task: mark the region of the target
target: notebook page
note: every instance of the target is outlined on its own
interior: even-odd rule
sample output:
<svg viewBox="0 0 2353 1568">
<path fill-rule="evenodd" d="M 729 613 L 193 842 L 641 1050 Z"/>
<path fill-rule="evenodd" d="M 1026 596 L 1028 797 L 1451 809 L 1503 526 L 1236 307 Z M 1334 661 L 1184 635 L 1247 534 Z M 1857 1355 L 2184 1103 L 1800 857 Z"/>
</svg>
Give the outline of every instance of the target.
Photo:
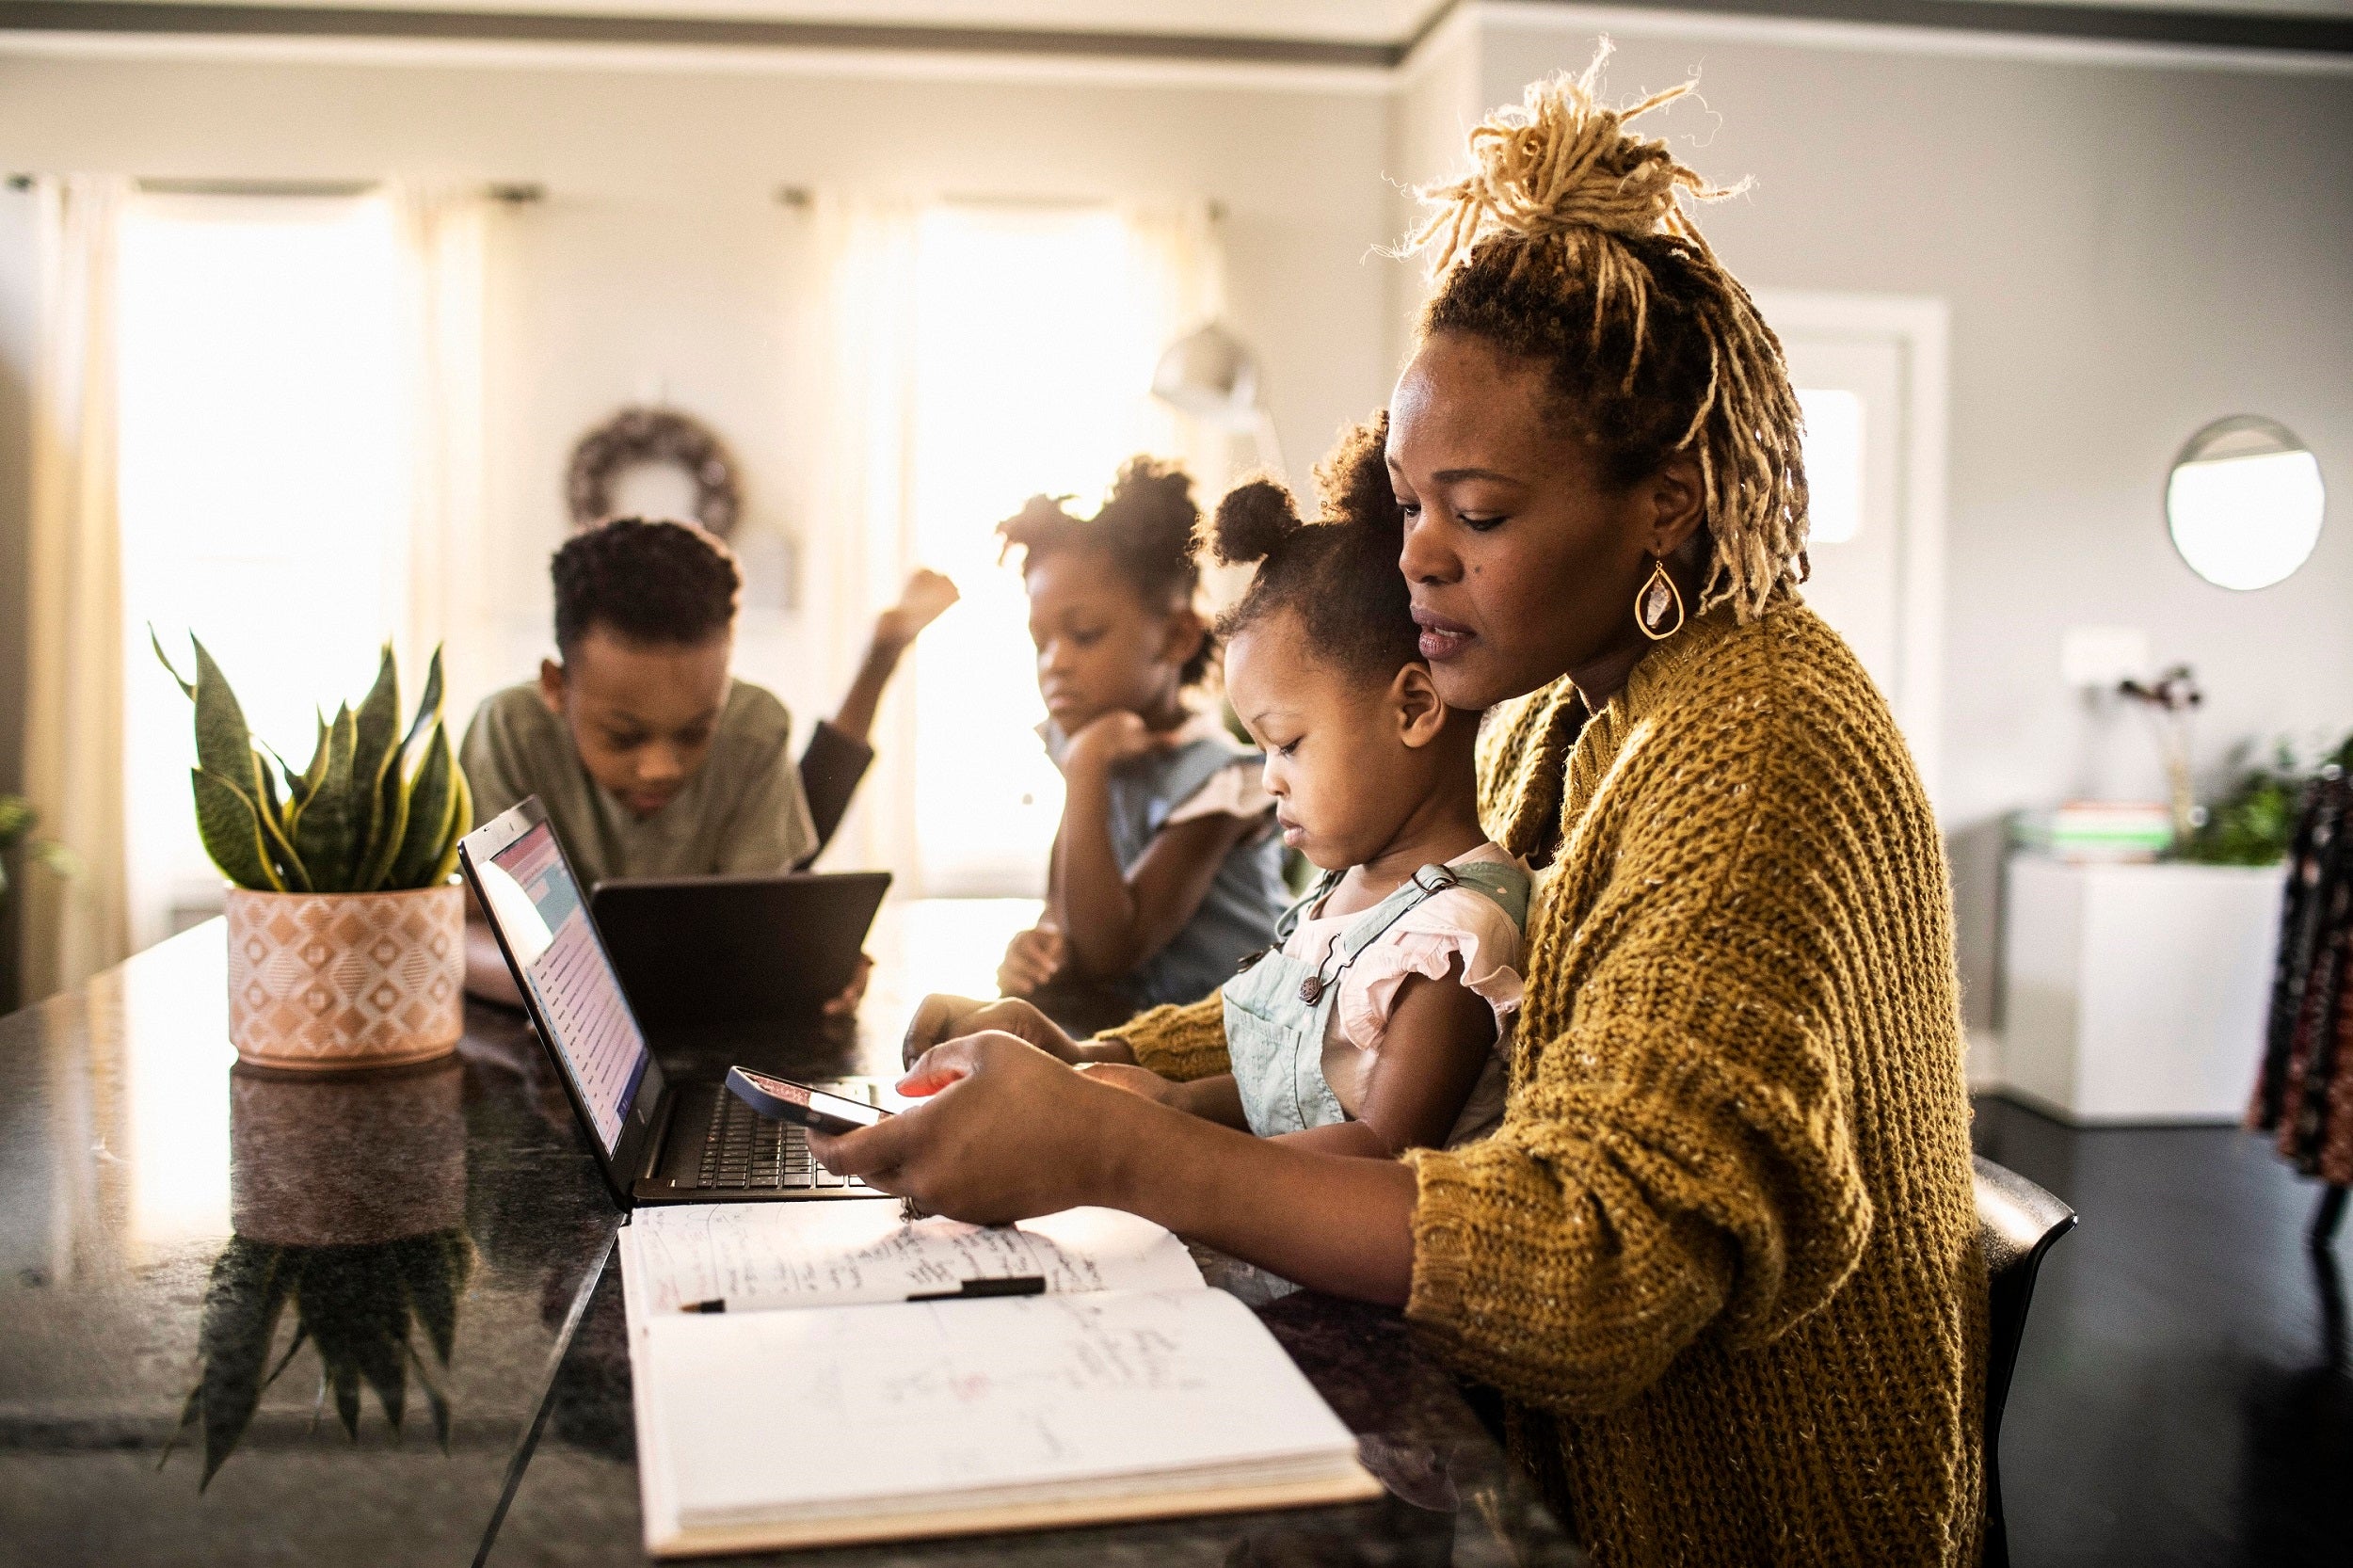
<svg viewBox="0 0 2353 1568">
<path fill-rule="evenodd" d="M 968 1498 L 1149 1490 L 1153 1480 L 1317 1472 L 1353 1465 L 1354 1439 L 1246 1306 L 1222 1291 L 1193 1289 L 910 1304 L 856 1311 L 659 1317 L 642 1338 L 637 1395 L 658 1506 L 687 1528 L 891 1508 L 903 1512 L 959 1508 Z"/>
<path fill-rule="evenodd" d="M 1180 1241 L 1162 1227 L 1132 1215 L 1105 1208 L 1077 1208 L 1003 1227 L 982 1227 L 939 1218 L 904 1224 L 895 1203 L 871 1200 L 787 1204 L 728 1204 L 639 1208 L 622 1234 L 622 1264 L 632 1303 L 647 1315 L 672 1313 L 690 1304 L 724 1300 L 729 1311 L 903 1302 L 911 1295 L 957 1290 L 968 1280 L 1040 1276 L 1050 1293 L 1199 1288 L 1202 1278 Z"/>
</svg>

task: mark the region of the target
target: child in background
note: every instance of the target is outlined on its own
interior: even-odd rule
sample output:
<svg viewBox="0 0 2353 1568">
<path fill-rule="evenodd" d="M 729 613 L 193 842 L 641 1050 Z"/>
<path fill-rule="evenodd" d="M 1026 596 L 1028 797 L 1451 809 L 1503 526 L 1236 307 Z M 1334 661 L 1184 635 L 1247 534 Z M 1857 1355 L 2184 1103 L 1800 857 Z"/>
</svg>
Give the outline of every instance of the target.
<svg viewBox="0 0 2353 1568">
<path fill-rule="evenodd" d="M 808 864 L 833 832 L 873 753 L 866 742 L 880 696 L 906 647 L 957 598 L 952 583 L 931 571 L 914 574 L 898 603 L 878 617 L 865 660 L 834 721 L 819 723 L 798 769 L 789 759 L 790 713 L 772 693 L 728 674 L 741 575 L 724 542 L 688 523 L 620 518 L 570 537 L 552 558 L 556 659 L 544 661 L 537 679 L 492 694 L 476 711 L 460 750 L 480 824 L 536 793 L 584 886 L 617 877 L 777 872 Z M 469 927 L 468 987 L 477 995 L 515 1002 L 512 982 L 486 925 Z"/>
<path fill-rule="evenodd" d="M 1384 461 L 1385 420 L 1357 428 L 1321 473 L 1327 522 L 1304 526 L 1287 491 L 1263 480 L 1240 488 L 1222 503 L 1208 544 L 1221 563 L 1261 562 L 1247 595 L 1216 629 L 1226 647 L 1227 694 L 1243 723 L 1266 749 L 1265 778 L 1286 838 L 1324 873 L 1277 926 L 1279 944 L 1224 984 L 1224 1017 L 1231 1074 L 1176 1084 L 1133 1064 L 1124 1044 L 1075 1046 L 1064 1053 L 1128 1088 L 1261 1136 L 1289 1135 L 1334 1153 L 1391 1159 L 1410 1147 L 1449 1146 L 1484 1135 L 1502 1117 L 1505 1038 L 1521 997 L 1520 953 L 1529 887 L 1528 868 L 1489 840 L 1479 821 L 1474 754 L 1480 713 L 1449 709 L 1437 696 L 1397 564 L 1401 526 Z"/>
<path fill-rule="evenodd" d="M 1287 901 L 1270 800 L 1258 783 L 1258 759 L 1226 735 L 1214 710 L 1187 702 L 1209 673 L 1214 645 L 1194 602 L 1200 578 L 1190 542 L 1200 517 L 1183 470 L 1138 456 L 1123 467 L 1103 507 L 1083 520 L 1041 496 L 999 528 L 1008 551 L 1020 550 L 1040 690 L 1049 716 L 1040 732 L 1068 788 L 1051 860 L 1046 918 L 1010 945 L 999 980 L 1005 994 L 1030 996 L 1084 1027 L 1106 1027 L 1142 1007 L 1200 1000 L 1231 976 L 1240 958 L 1273 940 L 1274 917 Z"/>
</svg>

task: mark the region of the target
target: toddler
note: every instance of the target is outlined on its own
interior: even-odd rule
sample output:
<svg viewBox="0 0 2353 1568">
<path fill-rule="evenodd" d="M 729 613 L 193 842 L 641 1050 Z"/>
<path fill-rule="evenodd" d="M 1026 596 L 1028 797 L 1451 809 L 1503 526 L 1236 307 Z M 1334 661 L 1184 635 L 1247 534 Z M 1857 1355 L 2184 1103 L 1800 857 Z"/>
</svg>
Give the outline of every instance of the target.
<svg viewBox="0 0 2353 1568">
<path fill-rule="evenodd" d="M 1529 888 L 1528 868 L 1489 840 L 1478 821 L 1474 751 L 1479 714 L 1445 705 L 1419 653 L 1405 582 L 1398 569 L 1399 520 L 1382 457 L 1385 430 L 1378 423 L 1356 429 L 1322 473 L 1328 521 L 1303 525 L 1286 490 L 1264 480 L 1241 487 L 1221 504 L 1207 545 L 1221 563 L 1260 562 L 1247 595 L 1220 623 L 1232 706 L 1265 751 L 1264 778 L 1285 840 L 1323 871 L 1319 882 L 1277 922 L 1275 944 L 1224 984 L 1224 1022 L 1232 1074 L 1179 1085 L 1119 1062 L 1125 1046 L 1091 1044 L 1069 1052 L 1124 1086 L 1263 1136 L 1291 1136 L 1337 1153 L 1390 1159 L 1411 1146 L 1450 1146 L 1490 1131 L 1503 1113 L 1505 1036 L 1521 997 L 1520 952 Z"/>
<path fill-rule="evenodd" d="M 1209 678 L 1214 649 L 1208 624 L 1194 606 L 1200 577 L 1190 541 L 1200 518 L 1183 470 L 1138 456 L 1122 469 L 1105 504 L 1087 520 L 1041 496 L 999 528 L 1008 551 L 1020 551 L 1040 691 L 1049 717 L 1039 733 L 1066 781 L 1066 799 L 1052 853 L 1046 918 L 1012 942 L 999 978 L 1005 995 L 1027 996 L 1080 1029 L 1108 1027 L 1144 1006 L 1199 1000 L 1235 972 L 1237 960 L 1273 941 L 1275 916 L 1287 902 L 1271 800 L 1258 783 L 1258 759 L 1225 732 L 1214 710 L 1189 700 Z"/>
</svg>

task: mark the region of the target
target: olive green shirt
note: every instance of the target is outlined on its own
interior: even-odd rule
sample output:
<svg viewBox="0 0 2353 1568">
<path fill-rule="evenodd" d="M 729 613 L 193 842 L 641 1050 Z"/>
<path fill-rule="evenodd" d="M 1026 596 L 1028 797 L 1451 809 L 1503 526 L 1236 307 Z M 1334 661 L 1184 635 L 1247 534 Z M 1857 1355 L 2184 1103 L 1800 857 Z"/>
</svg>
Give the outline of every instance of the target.
<svg viewBox="0 0 2353 1568">
<path fill-rule="evenodd" d="M 798 770 L 789 755 L 790 714 L 774 694 L 740 680 L 732 680 L 708 759 L 679 793 L 651 817 L 641 818 L 594 780 L 581 760 L 566 720 L 548 711 L 535 683 L 521 683 L 498 692 L 481 703 L 466 733 L 460 758 L 472 789 L 477 826 L 531 795 L 537 795 L 579 879 L 587 887 L 620 877 L 771 873 L 793 868 L 820 846 Z"/>
</svg>

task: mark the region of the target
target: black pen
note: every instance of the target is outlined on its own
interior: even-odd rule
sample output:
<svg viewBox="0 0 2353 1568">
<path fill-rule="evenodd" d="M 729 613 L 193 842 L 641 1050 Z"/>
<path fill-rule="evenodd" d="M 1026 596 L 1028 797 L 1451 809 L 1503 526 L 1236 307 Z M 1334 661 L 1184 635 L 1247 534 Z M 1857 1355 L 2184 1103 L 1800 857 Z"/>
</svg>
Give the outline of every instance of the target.
<svg viewBox="0 0 2353 1568">
<path fill-rule="evenodd" d="M 957 1289 L 912 1294 L 904 1299 L 910 1303 L 998 1297 L 1015 1297 L 1047 1294 L 1047 1283 L 1044 1277 L 1032 1275 L 995 1277 L 967 1280 Z"/>
</svg>

